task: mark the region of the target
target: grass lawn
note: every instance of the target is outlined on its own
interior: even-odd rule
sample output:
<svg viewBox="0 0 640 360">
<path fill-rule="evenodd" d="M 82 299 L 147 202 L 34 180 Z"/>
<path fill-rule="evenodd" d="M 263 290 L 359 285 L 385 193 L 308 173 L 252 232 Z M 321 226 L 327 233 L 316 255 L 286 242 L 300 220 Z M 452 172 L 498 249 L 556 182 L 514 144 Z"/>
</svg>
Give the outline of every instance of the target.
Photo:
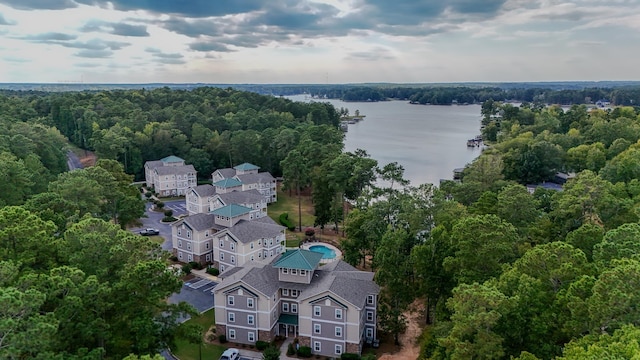
<svg viewBox="0 0 640 360">
<path fill-rule="evenodd" d="M 188 342 L 184 340 L 177 339 L 175 348 L 171 349 L 172 353 L 181 360 L 200 360 L 199 346 Z M 197 317 L 189 319 L 186 323 L 194 323 L 199 324 L 206 330 L 215 323 L 215 314 L 214 309 L 210 309 Z M 227 348 L 219 345 L 203 343 L 202 348 L 202 359 L 218 359 Z"/>
<path fill-rule="evenodd" d="M 161 245 L 163 244 L 165 240 L 162 236 L 156 235 L 154 236 L 150 236 L 149 239 L 153 242 Z"/>
<path fill-rule="evenodd" d="M 278 218 L 282 213 L 287 212 L 290 221 L 297 227 L 298 225 L 298 200 L 294 190 L 290 197 L 288 192 L 283 192 L 279 183 L 278 188 L 278 201 L 269 205 L 268 208 L 268 214 L 274 221 L 278 222 Z M 313 227 L 315 219 L 313 206 L 310 196 L 302 196 L 301 202 L 302 216 L 302 227 L 303 229 L 308 226 Z"/>
</svg>

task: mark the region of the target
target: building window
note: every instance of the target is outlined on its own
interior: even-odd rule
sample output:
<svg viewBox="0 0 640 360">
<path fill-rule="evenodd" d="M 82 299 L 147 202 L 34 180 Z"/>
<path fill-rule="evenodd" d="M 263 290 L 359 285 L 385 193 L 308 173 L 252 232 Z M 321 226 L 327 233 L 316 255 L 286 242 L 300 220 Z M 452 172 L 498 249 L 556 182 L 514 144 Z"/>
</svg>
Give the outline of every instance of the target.
<svg viewBox="0 0 640 360">
<path fill-rule="evenodd" d="M 366 328 L 366 337 L 369 338 L 373 338 L 373 329 L 371 328 Z"/>
<path fill-rule="evenodd" d="M 235 322 L 235 314 L 230 312 L 229 314 L 228 312 L 228 322 Z"/>
<path fill-rule="evenodd" d="M 224 265 L 220 265 L 220 270 L 222 273 L 225 269 L 225 266 Z"/>
<path fill-rule="evenodd" d="M 321 307 L 319 306 L 314 306 L 314 316 L 318 316 L 317 317 L 321 316 Z"/>
<path fill-rule="evenodd" d="M 189 230 L 187 230 L 187 238 L 191 238 L 191 231 Z"/>
<path fill-rule="evenodd" d="M 236 337 L 236 333 L 234 329 L 229 329 L 229 338 L 231 339 L 235 339 Z"/>
<path fill-rule="evenodd" d="M 337 355 L 341 355 L 342 353 L 342 345 L 336 344 L 335 347 L 335 354 Z"/>
<path fill-rule="evenodd" d="M 261 258 L 261 253 L 258 253 L 258 257 Z"/>
<path fill-rule="evenodd" d="M 247 321 L 248 325 L 254 325 L 254 315 L 248 315 L 247 317 Z"/>
<path fill-rule="evenodd" d="M 254 249 L 254 243 L 252 243 L 254 242 L 250 243 L 250 249 Z"/>
<path fill-rule="evenodd" d="M 289 296 L 289 289 L 282 289 L 282 292 L 283 296 Z"/>
<path fill-rule="evenodd" d="M 188 254 L 188 260 L 189 262 L 193 261 L 193 257 L 192 254 Z"/>
<path fill-rule="evenodd" d="M 183 256 L 182 252 L 180 252 L 178 253 L 178 257 L 181 261 L 183 257 Z"/>
<path fill-rule="evenodd" d="M 232 243 L 230 245 L 231 250 L 235 250 L 235 245 L 236 244 Z"/>
<path fill-rule="evenodd" d="M 253 308 L 254 306 L 254 299 L 252 298 L 247 298 L 247 307 L 249 308 Z"/>
<path fill-rule="evenodd" d="M 219 247 L 222 248 L 224 248 L 224 242 L 221 238 L 219 242 Z"/>
<path fill-rule="evenodd" d="M 182 248 L 182 241 L 180 240 L 178 240 L 178 247 L 181 248 Z"/>
<path fill-rule="evenodd" d="M 335 318 L 338 319 L 342 319 L 342 309 L 335 309 Z"/>
<path fill-rule="evenodd" d="M 285 312 L 289 312 L 289 304 L 287 303 L 282 303 L 282 311 Z"/>
<path fill-rule="evenodd" d="M 316 334 L 320 334 L 321 332 L 321 325 L 319 324 L 314 324 L 314 333 Z"/>
<path fill-rule="evenodd" d="M 342 337 L 342 327 L 335 327 L 335 336 L 338 337 Z"/>
<path fill-rule="evenodd" d="M 209 235 L 209 230 L 206 230 L 205 233 L 205 237 L 208 237 Z"/>
<path fill-rule="evenodd" d="M 302 276 L 306 275 L 306 270 L 300 270 L 300 275 Z"/>
<path fill-rule="evenodd" d="M 297 275 L 297 269 L 291 269 L 291 274 L 293 275 Z"/>
<path fill-rule="evenodd" d="M 369 305 L 373 305 L 374 303 L 374 296 L 372 295 L 367 295 L 367 304 Z"/>
<path fill-rule="evenodd" d="M 291 290 L 291 296 L 296 297 L 297 297 L 298 293 L 298 290 Z"/>
<path fill-rule="evenodd" d="M 321 350 L 321 343 L 316 341 L 315 343 L 314 341 L 314 351 L 319 353 Z"/>
<path fill-rule="evenodd" d="M 288 274 L 288 268 L 282 268 L 282 273 L 284 274 Z"/>
<path fill-rule="evenodd" d="M 231 258 L 231 262 L 232 264 L 235 263 L 235 256 L 232 255 Z"/>
<path fill-rule="evenodd" d="M 297 313 L 297 304 L 293 303 L 291 305 L 291 312 L 293 313 Z"/>
<path fill-rule="evenodd" d="M 181 235 L 181 228 L 178 228 L 177 233 L 179 235 Z"/>
<path fill-rule="evenodd" d="M 221 252 L 220 255 L 220 260 L 224 260 L 224 253 Z"/>
<path fill-rule="evenodd" d="M 208 240 L 205 244 L 205 248 L 208 249 L 209 249 L 209 244 Z"/>
<path fill-rule="evenodd" d="M 234 304 L 234 296 L 228 296 L 227 299 L 227 304 L 231 306 L 235 305 Z"/>
<path fill-rule="evenodd" d="M 374 319 L 373 312 L 371 311 L 367 311 L 367 315 L 366 313 L 367 318 L 367 322 L 373 322 L 373 317 Z"/>
<path fill-rule="evenodd" d="M 250 260 L 253 261 L 254 261 L 254 257 L 255 256 L 251 255 Z"/>
<path fill-rule="evenodd" d="M 209 262 L 211 261 L 211 254 L 206 254 L 206 261 Z"/>
<path fill-rule="evenodd" d="M 191 250 L 191 243 L 189 242 L 187 242 L 187 250 Z"/>
<path fill-rule="evenodd" d="M 255 342 L 255 333 L 253 332 L 248 332 L 248 341 L 251 342 Z"/>
</svg>

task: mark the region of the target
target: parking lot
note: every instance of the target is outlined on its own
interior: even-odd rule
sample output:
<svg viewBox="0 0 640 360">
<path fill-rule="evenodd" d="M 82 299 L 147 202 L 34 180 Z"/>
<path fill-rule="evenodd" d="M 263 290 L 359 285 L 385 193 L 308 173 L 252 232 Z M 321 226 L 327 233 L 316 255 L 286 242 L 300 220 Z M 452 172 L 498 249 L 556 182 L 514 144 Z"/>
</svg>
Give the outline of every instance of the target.
<svg viewBox="0 0 640 360">
<path fill-rule="evenodd" d="M 164 210 L 168 210 L 169 209 L 173 211 L 173 215 L 176 216 L 183 214 L 187 214 L 187 212 L 186 205 L 184 200 L 176 200 L 172 201 L 169 201 L 165 202 Z"/>
<path fill-rule="evenodd" d="M 216 282 L 206 279 L 202 279 L 197 277 L 189 282 L 185 282 L 182 287 L 180 292 L 172 294 L 168 300 L 170 304 L 178 303 L 182 301 L 186 302 L 193 306 L 200 313 L 204 312 L 214 307 L 214 303 L 213 290 L 217 284 Z M 179 321 L 185 321 L 189 318 L 183 318 Z"/>
</svg>

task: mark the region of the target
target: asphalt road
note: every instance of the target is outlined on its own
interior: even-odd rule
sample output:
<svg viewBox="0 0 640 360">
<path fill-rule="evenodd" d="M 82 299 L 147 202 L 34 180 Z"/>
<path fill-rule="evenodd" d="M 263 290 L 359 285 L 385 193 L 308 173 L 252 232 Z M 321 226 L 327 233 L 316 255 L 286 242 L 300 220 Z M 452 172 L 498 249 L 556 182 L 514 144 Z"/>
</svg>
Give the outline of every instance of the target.
<svg viewBox="0 0 640 360">
<path fill-rule="evenodd" d="M 141 218 L 142 225 L 139 227 L 131 228 L 130 230 L 135 233 L 139 233 L 139 231 L 145 228 L 154 228 L 159 230 L 159 235 L 163 237 L 165 240 L 162 245 L 162 249 L 169 251 L 172 251 L 171 232 L 171 224 L 163 223 L 161 221 L 164 216 L 164 212 L 151 211 L 151 204 L 147 203 L 147 207 L 145 213 L 145 217 Z M 176 217 L 182 214 L 186 214 L 187 213 L 184 200 L 174 200 L 165 202 L 165 209 L 170 209 L 174 211 L 173 216 Z"/>
</svg>

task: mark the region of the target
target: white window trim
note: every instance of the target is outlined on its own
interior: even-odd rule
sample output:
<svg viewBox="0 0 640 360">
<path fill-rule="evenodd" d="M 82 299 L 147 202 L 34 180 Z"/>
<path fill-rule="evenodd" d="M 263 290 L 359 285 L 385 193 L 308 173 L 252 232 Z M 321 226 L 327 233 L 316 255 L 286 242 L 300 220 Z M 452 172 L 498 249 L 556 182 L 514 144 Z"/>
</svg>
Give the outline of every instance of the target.
<svg viewBox="0 0 640 360">
<path fill-rule="evenodd" d="M 253 308 L 254 306 L 254 299 L 252 298 L 247 298 L 247 307 L 249 308 Z"/>
<path fill-rule="evenodd" d="M 321 334 L 321 324 L 314 324 L 313 329 L 314 334 Z"/>
<path fill-rule="evenodd" d="M 342 316 L 342 309 L 335 309 L 335 317 L 336 319 L 340 319 L 344 318 Z"/>
<path fill-rule="evenodd" d="M 314 306 L 314 316 L 321 316 L 321 307 L 319 306 Z"/>
<path fill-rule="evenodd" d="M 235 313 L 229 312 L 228 315 L 228 322 L 235 322 Z"/>
<path fill-rule="evenodd" d="M 314 351 L 319 352 L 321 352 L 321 342 L 315 341 L 314 344 Z"/>
<path fill-rule="evenodd" d="M 292 313 L 296 313 L 298 312 L 298 308 L 297 304 L 293 303 L 291 305 L 291 311 Z"/>
<path fill-rule="evenodd" d="M 255 319 L 254 315 L 247 315 L 247 321 L 248 325 L 255 325 Z"/>
<path fill-rule="evenodd" d="M 338 344 L 335 344 L 335 346 L 334 351 L 336 355 L 341 355 L 342 353 L 342 345 Z"/>
<path fill-rule="evenodd" d="M 366 316 L 368 322 L 372 322 L 374 319 L 373 311 L 367 311 Z"/>
<path fill-rule="evenodd" d="M 342 337 L 342 327 L 338 326 L 336 326 L 334 332 L 335 336 L 338 337 Z"/>
<path fill-rule="evenodd" d="M 229 339 L 234 339 L 236 338 L 236 334 L 235 329 L 229 329 Z"/>
<path fill-rule="evenodd" d="M 227 305 L 229 305 L 233 306 L 234 304 L 234 296 L 229 295 L 228 297 L 227 295 Z"/>
</svg>

